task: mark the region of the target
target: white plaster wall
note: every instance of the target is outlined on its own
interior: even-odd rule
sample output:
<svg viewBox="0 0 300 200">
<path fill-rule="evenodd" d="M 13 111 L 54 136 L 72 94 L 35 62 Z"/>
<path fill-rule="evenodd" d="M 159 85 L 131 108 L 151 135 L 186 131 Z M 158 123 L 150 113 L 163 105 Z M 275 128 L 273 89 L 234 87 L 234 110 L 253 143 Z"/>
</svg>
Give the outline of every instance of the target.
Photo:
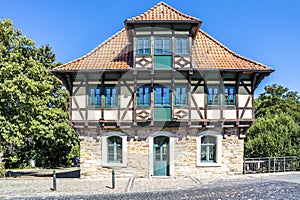
<svg viewBox="0 0 300 200">
<path fill-rule="evenodd" d="M 72 111 L 72 120 L 76 120 L 74 121 L 79 120 L 85 120 L 85 119 L 81 117 L 80 112 L 80 111 Z M 83 115 L 84 118 L 85 116 L 85 111 L 81 111 L 82 115 Z"/>
<path fill-rule="evenodd" d="M 245 112 L 242 118 L 243 119 L 252 119 L 252 110 L 245 110 Z M 240 112 L 240 117 L 242 113 L 242 110 L 240 110 L 239 114 Z"/>
<path fill-rule="evenodd" d="M 133 111 L 127 111 L 125 115 L 124 120 L 132 120 L 132 117 Z M 120 111 L 120 117 L 122 117 L 125 111 Z"/>
<path fill-rule="evenodd" d="M 236 119 L 236 109 L 232 110 L 223 110 L 223 117 L 226 119 Z"/>
<path fill-rule="evenodd" d="M 194 98 L 196 102 L 198 107 L 204 107 L 204 96 L 206 95 L 202 94 L 197 94 L 198 93 L 194 94 L 191 94 Z M 191 107 L 196 107 L 196 106 L 192 100 L 191 101 Z"/>
<path fill-rule="evenodd" d="M 79 108 L 85 108 L 86 102 L 86 96 L 84 95 L 75 95 L 77 96 L 73 96 L 72 99 L 72 108 L 78 108 L 75 103 L 76 100 Z"/>
<path fill-rule="evenodd" d="M 215 109 L 217 110 L 207 110 L 207 119 L 220 119 L 220 109 Z"/>
<path fill-rule="evenodd" d="M 104 120 L 117 120 L 118 115 L 118 111 L 116 110 L 105 110 L 104 113 Z"/>
<path fill-rule="evenodd" d="M 88 110 L 88 120 L 99 120 L 101 117 L 101 110 Z"/>
<path fill-rule="evenodd" d="M 239 105 L 237 106 L 241 107 L 245 107 L 245 105 L 249 96 L 250 95 L 239 95 Z M 247 106 L 248 107 L 252 107 L 251 102 L 251 98 Z"/>
</svg>

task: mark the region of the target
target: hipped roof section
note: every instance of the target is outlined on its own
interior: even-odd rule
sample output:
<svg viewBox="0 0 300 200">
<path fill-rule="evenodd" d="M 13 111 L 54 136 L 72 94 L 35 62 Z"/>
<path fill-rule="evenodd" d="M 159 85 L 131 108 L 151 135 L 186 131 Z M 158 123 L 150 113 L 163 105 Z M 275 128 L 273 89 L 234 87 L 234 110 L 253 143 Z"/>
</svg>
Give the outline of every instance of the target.
<svg viewBox="0 0 300 200">
<path fill-rule="evenodd" d="M 115 69 L 113 70 L 129 69 L 132 67 L 133 55 L 133 49 L 132 45 L 129 41 L 125 28 L 124 28 L 101 44 L 89 53 L 82 57 L 57 67 L 51 71 L 56 72 L 89 70 L 96 70 Z M 198 30 L 197 34 L 196 34 L 192 48 L 193 68 L 201 70 L 218 70 L 226 69 L 235 70 L 266 71 L 274 71 L 269 67 L 267 66 L 252 60 L 241 56 L 235 53 L 202 30 Z M 200 21 L 199 19 L 186 15 L 180 12 L 166 4 L 161 2 L 142 14 L 126 20 L 162 20 L 166 21 L 174 20 L 179 21 L 187 20 L 189 21 L 194 20 Z"/>
</svg>

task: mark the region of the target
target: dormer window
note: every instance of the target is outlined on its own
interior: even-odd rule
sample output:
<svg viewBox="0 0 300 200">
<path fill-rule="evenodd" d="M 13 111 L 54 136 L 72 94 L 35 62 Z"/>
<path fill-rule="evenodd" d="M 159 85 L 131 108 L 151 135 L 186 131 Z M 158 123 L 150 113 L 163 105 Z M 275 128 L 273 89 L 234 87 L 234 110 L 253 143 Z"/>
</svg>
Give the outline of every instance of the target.
<svg viewBox="0 0 300 200">
<path fill-rule="evenodd" d="M 150 38 L 146 37 L 147 38 L 138 38 L 136 39 L 137 43 L 136 41 L 137 45 L 137 49 L 136 51 L 137 55 L 149 55 L 151 52 L 150 42 Z"/>
<path fill-rule="evenodd" d="M 190 53 L 189 48 L 189 42 L 188 38 L 176 38 L 175 41 L 175 53 L 178 55 L 186 55 Z"/>
</svg>

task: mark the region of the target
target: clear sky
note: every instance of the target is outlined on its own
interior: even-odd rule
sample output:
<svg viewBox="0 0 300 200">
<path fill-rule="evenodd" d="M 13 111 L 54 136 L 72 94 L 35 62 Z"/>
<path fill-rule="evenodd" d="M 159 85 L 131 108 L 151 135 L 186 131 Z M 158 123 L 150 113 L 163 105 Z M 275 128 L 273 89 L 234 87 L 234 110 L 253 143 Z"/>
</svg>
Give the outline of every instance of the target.
<svg viewBox="0 0 300 200">
<path fill-rule="evenodd" d="M 276 70 L 273 74 L 265 79 L 257 90 L 256 95 L 262 92 L 265 85 L 276 83 L 287 87 L 292 90 L 300 92 L 300 64 L 297 59 L 300 58 L 300 0 L 165 0 L 164 2 L 186 14 L 199 18 L 203 21 L 201 28 L 229 48 L 239 54 L 267 65 Z M 57 56 L 57 60 L 64 63 L 83 56 L 115 33 L 124 27 L 123 20 L 138 15 L 157 4 L 160 0 L 77 0 L 53 0 L 49 1 L 29 0 L 0 0 L 0 19 L 12 19 L 15 28 L 21 29 L 23 34 L 35 41 L 37 46 L 49 44 Z"/>
</svg>

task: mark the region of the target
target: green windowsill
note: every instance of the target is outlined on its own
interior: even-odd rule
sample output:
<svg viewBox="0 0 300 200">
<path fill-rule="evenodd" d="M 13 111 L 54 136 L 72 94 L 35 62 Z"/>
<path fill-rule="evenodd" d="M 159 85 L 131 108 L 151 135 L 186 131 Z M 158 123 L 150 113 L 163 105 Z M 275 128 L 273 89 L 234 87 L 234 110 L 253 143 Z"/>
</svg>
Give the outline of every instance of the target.
<svg viewBox="0 0 300 200">
<path fill-rule="evenodd" d="M 186 104 L 178 104 L 180 105 L 176 104 L 178 105 L 174 105 L 174 107 L 179 108 L 188 108 L 188 105 Z"/>
</svg>

